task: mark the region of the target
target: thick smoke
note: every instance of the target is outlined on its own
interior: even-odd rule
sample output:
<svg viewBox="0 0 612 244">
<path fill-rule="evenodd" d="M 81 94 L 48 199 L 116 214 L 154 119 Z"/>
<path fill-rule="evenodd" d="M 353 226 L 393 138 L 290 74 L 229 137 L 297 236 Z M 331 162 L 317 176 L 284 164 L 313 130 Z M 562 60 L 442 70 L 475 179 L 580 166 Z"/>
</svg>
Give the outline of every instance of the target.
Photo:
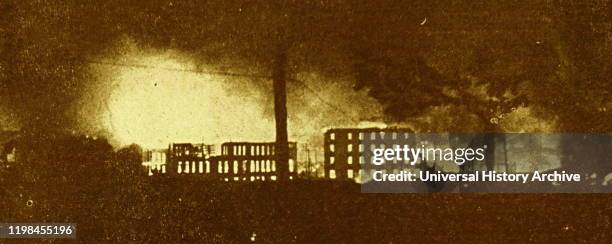
<svg viewBox="0 0 612 244">
<path fill-rule="evenodd" d="M 606 112 L 609 105 L 604 102 L 605 83 L 597 75 L 585 76 L 583 80 L 593 80 L 592 89 L 585 91 L 583 96 L 550 86 L 560 82 L 565 86 L 574 84 L 571 69 L 583 67 L 594 75 L 610 69 L 578 61 L 606 63 L 601 53 L 608 53 L 605 48 L 590 60 L 581 56 L 589 50 L 600 50 L 593 31 L 571 25 L 565 30 L 558 24 L 582 13 L 566 13 L 564 9 L 546 2 L 523 5 L 512 3 L 456 3 L 441 7 L 428 1 L 409 2 L 347 2 L 245 3 L 241 1 L 107 1 L 85 4 L 75 2 L 31 1 L 12 0 L 0 2 L 0 59 L 0 98 L 14 121 L 26 130 L 95 132 L 101 109 L 84 109 L 84 101 L 97 101 L 102 108 L 112 89 L 98 83 L 102 75 L 91 69 L 92 63 L 111 52 L 121 52 L 121 48 L 116 48 L 117 43 L 126 38 L 132 39 L 140 48 L 160 50 L 177 50 L 188 54 L 198 65 L 211 69 L 242 73 L 270 74 L 274 54 L 280 44 L 289 46 L 290 73 L 293 78 L 306 79 L 308 84 L 317 88 L 328 87 L 351 88 L 360 68 L 367 66 L 380 75 L 366 84 L 358 77 L 357 88 L 363 89 L 384 106 L 385 118 L 398 123 L 422 114 L 410 112 L 425 108 L 402 92 L 390 96 L 384 89 L 403 91 L 412 82 L 418 82 L 422 64 L 440 73 L 446 79 L 468 81 L 468 83 L 456 82 L 443 91 L 453 95 L 471 82 L 488 83 L 487 90 L 494 99 L 504 96 L 498 92 L 509 91 L 511 96 L 523 96 L 526 101 L 535 101 L 538 106 L 533 110 L 543 117 L 567 116 L 560 122 L 572 125 L 583 125 L 571 119 L 585 119 L 593 108 Z M 593 44 L 575 43 L 580 34 L 570 30 L 581 30 Z M 559 113 L 573 101 L 581 101 L 574 111 Z M 531 13 L 541 9 L 539 18 L 526 18 L 516 13 Z M 442 106 L 458 102 L 451 99 L 435 106 Z M 256 86 L 265 94 L 268 88 L 263 84 Z M 294 92 L 302 89 L 297 85 L 288 84 Z M 571 62 L 555 63 L 558 59 L 574 61 L 576 68 Z M 505 14 L 490 16 L 491 9 Z M 490 115 L 502 114 L 507 111 L 489 111 Z M 527 94 L 521 94 L 525 86 L 532 87 Z M 433 92 L 426 99 L 438 97 L 440 93 Z M 594 125 L 585 125 L 584 128 L 605 129 Z M 564 52 L 578 47 L 576 54 Z M 342 98 L 338 107 L 347 106 Z M 607 7 L 597 5 L 593 11 Z M 423 86 L 424 91 L 431 92 L 427 86 Z M 297 115 L 297 120 L 308 120 Z M 489 119 L 484 112 L 480 117 Z M 460 13 L 472 13 L 466 17 Z"/>
<path fill-rule="evenodd" d="M 294 139 L 304 139 L 320 133 L 320 128 L 338 125 L 351 125 L 361 118 L 380 117 L 373 102 L 368 107 L 349 96 L 361 96 L 363 102 L 369 99 L 363 95 L 350 95 L 352 82 L 350 74 L 350 48 L 341 45 L 340 40 L 353 38 L 351 31 L 334 37 L 337 25 L 346 25 L 345 20 L 339 20 L 321 11 L 328 7 L 323 4 L 296 6 L 286 6 L 274 4 L 258 4 L 228 3 L 224 1 L 203 3 L 188 2 L 152 1 L 145 4 L 109 1 L 88 5 L 69 3 L 8 1 L 2 5 L 2 39 L 2 99 L 12 113 L 13 121 L 22 121 L 21 128 L 38 133 L 55 131 L 87 133 L 105 133 L 100 121 L 105 119 L 109 98 L 116 87 L 108 81 L 113 79 L 112 74 L 98 71 L 100 61 L 115 61 L 126 54 L 120 43 L 128 39 L 144 50 L 158 50 L 161 54 L 167 50 L 176 50 L 185 54 L 197 67 L 233 73 L 246 73 L 267 76 L 271 73 L 272 55 L 278 47 L 280 35 L 289 49 L 291 79 L 300 79 L 302 83 L 289 82 L 289 94 L 290 126 L 297 129 L 292 132 Z M 226 88 L 238 96 L 254 94 L 262 98 L 263 118 L 271 119 L 271 110 L 269 81 L 252 80 L 245 86 L 228 83 Z M 307 21 L 310 8 L 314 10 L 317 18 Z M 345 94 L 350 97 L 339 97 L 332 94 Z"/>
<path fill-rule="evenodd" d="M 15 121 L 22 121 L 22 129 L 37 131 L 62 131 L 83 130 L 90 126 L 89 121 L 96 119 L 98 111 L 84 111 L 82 101 L 86 99 L 100 101 L 108 90 L 94 83 L 101 77 L 90 69 L 91 61 L 113 49 L 117 42 L 126 37 L 132 38 L 140 45 L 147 48 L 180 50 L 191 54 L 199 63 L 228 71 L 270 73 L 271 53 L 276 49 L 279 29 L 288 29 L 289 25 L 296 24 L 296 10 L 291 7 L 262 4 L 234 4 L 223 1 L 203 3 L 193 2 L 176 3 L 169 1 L 149 1 L 145 3 L 120 1 L 108 1 L 86 5 L 73 2 L 64 3 L 54 2 L 4 1 L 0 6 L 2 14 L 0 28 L 2 32 L 1 99 L 18 117 Z M 299 37 L 305 33 L 286 32 L 290 38 Z M 307 71 L 311 67 L 300 67 Z"/>
<path fill-rule="evenodd" d="M 90 67 L 99 88 L 97 93 L 90 94 L 80 101 L 81 114 L 97 114 L 89 120 L 89 128 L 99 128 L 93 131 L 108 131 L 119 144 L 137 143 L 145 147 L 162 148 L 171 142 L 188 141 L 192 142 L 221 143 L 229 140 L 240 141 L 274 141 L 274 122 L 271 80 L 253 71 L 238 76 L 209 70 L 211 65 L 201 64 L 188 53 L 168 49 L 146 48 L 138 45 L 130 38 L 125 38 L 117 43 L 107 54 L 99 57 Z M 380 118 L 381 112 L 378 104 L 363 91 L 357 92 L 351 88 L 352 82 L 335 77 L 326 77 L 313 72 L 303 72 L 288 80 L 288 91 L 289 133 L 290 139 L 302 143 L 321 144 L 322 129 L 337 126 L 355 126 L 363 119 Z"/>
</svg>

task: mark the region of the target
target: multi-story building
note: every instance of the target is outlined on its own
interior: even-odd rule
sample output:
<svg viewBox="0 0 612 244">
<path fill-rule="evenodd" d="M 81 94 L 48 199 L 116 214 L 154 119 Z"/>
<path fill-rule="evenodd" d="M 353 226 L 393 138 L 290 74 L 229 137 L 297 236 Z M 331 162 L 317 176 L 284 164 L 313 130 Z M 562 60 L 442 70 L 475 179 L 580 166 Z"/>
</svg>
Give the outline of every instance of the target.
<svg viewBox="0 0 612 244">
<path fill-rule="evenodd" d="M 324 135 L 324 166 L 325 178 L 332 179 L 349 180 L 353 180 L 361 183 L 362 167 L 365 162 L 365 150 L 363 141 L 367 138 L 370 143 L 378 144 L 377 142 L 383 143 L 385 141 L 398 139 L 401 137 L 407 137 L 412 131 L 408 129 L 386 128 L 388 129 L 374 128 L 337 128 L 326 131 Z"/>
<path fill-rule="evenodd" d="M 143 152 L 143 161 L 142 165 L 146 167 L 149 175 L 158 174 L 165 174 L 166 172 L 167 154 L 167 150 L 163 149 L 154 149 L 152 150 L 147 150 Z"/>
<path fill-rule="evenodd" d="M 183 143 L 173 143 L 169 145 L 167 156 L 167 164 L 166 170 L 169 175 L 184 174 L 207 174 L 211 173 L 211 165 L 208 159 L 212 155 L 214 154 L 214 145 Z"/>
<path fill-rule="evenodd" d="M 256 181 L 276 180 L 279 176 L 277 168 L 275 149 L 275 142 L 265 143 L 239 142 L 230 142 L 221 144 L 221 155 L 210 158 L 211 163 L 216 166 L 216 173 L 219 178 L 226 181 Z M 296 163 L 297 151 L 297 144 L 291 141 L 288 146 L 289 148 L 288 162 L 289 178 L 294 179 L 297 175 L 297 167 Z"/>
<path fill-rule="evenodd" d="M 359 177 L 369 175 L 362 173 L 364 169 L 369 171 L 383 169 L 382 167 L 364 164 L 373 149 L 393 145 L 409 144 L 414 146 L 423 145 L 427 147 L 435 145 L 439 148 L 485 148 L 485 155 L 484 160 L 471 160 L 459 165 L 451 160 L 442 159 L 441 157 L 427 160 L 417 159 L 417 165 L 406 165 L 406 162 L 393 162 L 393 169 L 412 170 L 439 170 L 445 172 L 471 172 L 485 170 L 490 170 L 510 172 L 530 172 L 536 170 L 550 170 L 561 166 L 560 137 L 555 135 L 503 134 L 451 133 L 415 134 L 410 129 L 394 128 L 367 128 L 363 129 L 355 128 L 339 128 L 328 130 L 324 135 L 324 161 L 325 179 L 353 180 L 360 182 L 368 181 Z M 490 141 L 485 140 L 487 136 L 491 137 Z"/>
</svg>

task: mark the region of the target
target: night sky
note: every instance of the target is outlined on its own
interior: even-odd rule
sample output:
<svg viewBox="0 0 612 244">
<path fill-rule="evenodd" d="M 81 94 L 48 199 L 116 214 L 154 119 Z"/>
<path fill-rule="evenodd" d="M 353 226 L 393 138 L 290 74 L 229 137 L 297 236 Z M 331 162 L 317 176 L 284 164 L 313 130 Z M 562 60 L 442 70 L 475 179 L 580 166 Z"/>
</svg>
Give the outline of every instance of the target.
<svg viewBox="0 0 612 244">
<path fill-rule="evenodd" d="M 609 35 L 605 35 L 605 27 L 610 25 L 605 13 L 609 6 L 604 2 L 555 4 L 542 1 L 504 3 L 471 1 L 363 2 L 300 1 L 279 3 L 244 3 L 240 1 L 146 1 L 106 1 L 99 3 L 36 1 L 8 1 L 0 4 L 1 57 L 0 118 L 3 129 L 20 129 L 40 132 L 55 131 L 103 134 L 120 144 L 135 142 L 157 147 L 171 140 L 271 140 L 273 120 L 270 74 L 275 51 L 280 44 L 289 46 L 289 123 L 290 139 L 315 142 L 325 127 L 356 126 L 365 121 L 412 127 L 419 131 L 499 131 L 518 132 L 541 131 L 609 131 L 608 75 L 609 71 Z M 576 120 L 595 117 L 595 122 L 584 124 Z"/>
</svg>

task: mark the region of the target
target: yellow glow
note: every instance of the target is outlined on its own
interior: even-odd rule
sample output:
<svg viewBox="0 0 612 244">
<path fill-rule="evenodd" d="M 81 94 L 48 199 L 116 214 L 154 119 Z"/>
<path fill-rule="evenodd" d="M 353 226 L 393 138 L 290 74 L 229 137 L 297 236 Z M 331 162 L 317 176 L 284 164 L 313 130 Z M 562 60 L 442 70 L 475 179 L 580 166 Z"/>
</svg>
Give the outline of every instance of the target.
<svg viewBox="0 0 612 244">
<path fill-rule="evenodd" d="M 262 105 L 263 98 L 254 96 L 244 97 L 230 90 L 225 82 L 244 82 L 237 78 L 217 77 L 199 73 L 179 71 L 183 70 L 194 69 L 193 63 L 176 58 L 176 54 L 167 53 L 165 54 L 150 55 L 140 54 L 129 57 L 130 63 L 144 64 L 150 67 L 163 67 L 161 68 L 124 67 L 114 67 L 115 72 L 111 79 L 114 86 L 108 104 L 105 126 L 121 144 L 136 143 L 149 148 L 164 148 L 171 142 L 195 142 L 216 143 L 241 140 L 268 141 L 274 140 L 274 119 L 264 115 Z"/>
<path fill-rule="evenodd" d="M 165 50 L 146 48 L 138 45 L 129 38 L 123 38 L 92 66 L 96 79 L 93 83 L 100 87 L 101 92 L 89 94 L 89 99 L 82 102 L 84 121 L 95 121 L 94 131 L 101 129 L 110 133 L 119 146 L 134 143 L 147 148 L 166 148 L 170 142 L 201 142 L 215 144 L 231 141 L 274 141 L 275 135 L 272 100 L 272 80 L 259 80 L 230 76 L 206 75 L 206 68 L 196 67 L 196 62 L 185 53 L 175 50 Z M 302 72 L 297 74 L 298 79 L 303 80 L 311 90 L 296 82 L 287 82 L 288 131 L 290 140 L 313 145 L 322 145 L 323 128 L 357 126 L 362 115 L 368 118 L 381 117 L 382 109 L 379 104 L 367 95 L 367 91 L 356 92 L 352 90 L 352 76 L 344 79 L 324 77 L 312 72 Z M 216 66 L 232 66 L 221 61 Z M 104 88 L 111 88 L 108 95 Z M 199 73 L 193 70 L 205 71 Z"/>
</svg>

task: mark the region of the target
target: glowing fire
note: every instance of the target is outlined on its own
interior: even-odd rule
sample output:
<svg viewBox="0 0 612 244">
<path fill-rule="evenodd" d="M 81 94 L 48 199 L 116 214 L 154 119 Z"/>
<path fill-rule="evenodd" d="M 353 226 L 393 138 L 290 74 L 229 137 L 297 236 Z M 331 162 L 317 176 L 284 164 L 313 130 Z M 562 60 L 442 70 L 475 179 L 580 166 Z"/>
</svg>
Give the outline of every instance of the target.
<svg viewBox="0 0 612 244">
<path fill-rule="evenodd" d="M 264 115 L 261 105 L 263 98 L 254 96 L 245 97 L 231 91 L 223 82 L 242 82 L 236 79 L 229 81 L 224 77 L 215 77 L 210 75 L 182 70 L 194 70 L 194 64 L 172 58 L 172 53 L 153 55 L 145 55 L 130 57 L 130 63 L 146 64 L 148 67 L 128 67 L 124 66 L 117 68 L 113 80 L 115 86 L 109 99 L 105 125 L 122 144 L 137 143 L 143 146 L 161 148 L 166 147 L 169 142 L 198 142 L 217 143 L 230 140 L 245 140 L 268 141 L 274 139 L 274 119 Z"/>
</svg>

